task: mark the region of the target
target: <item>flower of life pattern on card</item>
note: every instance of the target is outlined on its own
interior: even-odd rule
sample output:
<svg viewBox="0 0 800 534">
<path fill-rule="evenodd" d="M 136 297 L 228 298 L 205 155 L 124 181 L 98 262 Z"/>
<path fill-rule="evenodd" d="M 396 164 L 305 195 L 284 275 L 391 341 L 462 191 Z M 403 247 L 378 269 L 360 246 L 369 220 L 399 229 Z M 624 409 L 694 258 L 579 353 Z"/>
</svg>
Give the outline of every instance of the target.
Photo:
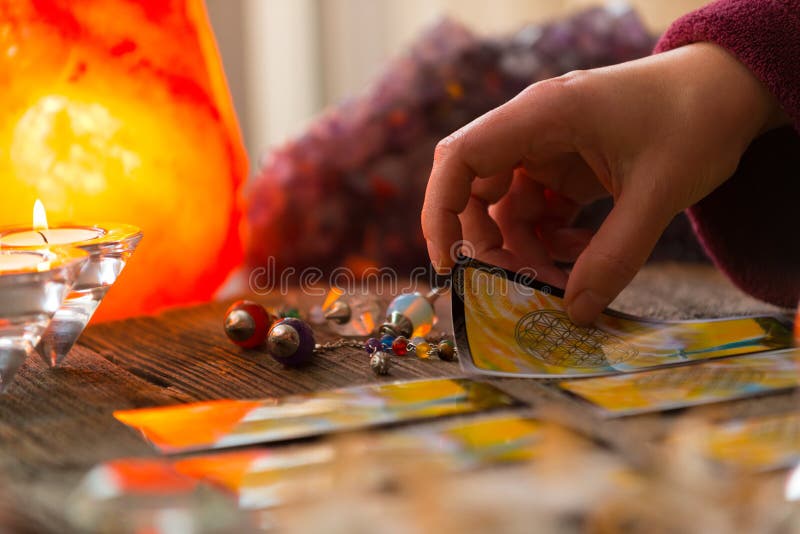
<svg viewBox="0 0 800 534">
<path fill-rule="evenodd" d="M 520 319 L 516 326 L 515 338 L 519 347 L 527 353 L 551 365 L 576 368 L 601 368 L 621 362 L 633 360 L 639 355 L 639 351 L 616 336 L 593 327 L 587 328 L 577 326 L 572 323 L 565 312 L 556 310 L 538 310 L 527 314 Z"/>
</svg>

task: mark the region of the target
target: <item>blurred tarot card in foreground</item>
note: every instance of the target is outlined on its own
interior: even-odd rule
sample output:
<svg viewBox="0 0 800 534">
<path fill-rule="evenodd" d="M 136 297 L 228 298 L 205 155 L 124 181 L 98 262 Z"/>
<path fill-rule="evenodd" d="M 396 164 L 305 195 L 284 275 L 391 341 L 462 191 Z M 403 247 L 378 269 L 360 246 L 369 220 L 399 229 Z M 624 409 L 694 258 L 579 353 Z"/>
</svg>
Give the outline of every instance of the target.
<svg viewBox="0 0 800 534">
<path fill-rule="evenodd" d="M 800 462 L 800 411 L 786 413 L 765 415 L 730 421 L 712 426 L 704 437 L 708 449 L 707 454 L 712 461 L 739 469 L 757 472 L 788 468 Z"/>
<path fill-rule="evenodd" d="M 578 327 L 569 320 L 564 307 L 562 290 L 539 283 L 526 274 L 513 272 L 467 258 L 454 269 L 452 298 L 454 330 L 462 367 L 466 372 L 501 376 L 543 378 L 564 378 L 606 375 L 643 370 L 697 361 L 791 347 L 791 320 L 778 315 L 770 315 L 694 321 L 656 321 L 633 316 L 606 309 L 591 328 Z"/>
<path fill-rule="evenodd" d="M 115 418 L 140 432 L 161 452 L 167 454 L 250 445 L 295 439 L 407 421 L 470 413 L 517 405 L 517 401 L 491 385 L 466 379 L 431 379 L 368 385 L 287 397 L 282 399 L 250 400 L 227 400 L 154 408 L 120 411 L 114 413 Z"/>
<path fill-rule="evenodd" d="M 198 484 L 207 484 L 235 497 L 243 510 L 262 510 L 289 503 L 306 501 L 336 491 L 336 484 L 341 482 L 341 470 L 350 462 L 357 462 L 374 481 L 366 480 L 366 484 L 377 483 L 380 487 L 381 475 L 378 465 L 394 468 L 426 462 L 426 467 L 445 473 L 455 473 L 491 465 L 531 461 L 539 455 L 544 434 L 550 425 L 514 413 L 502 412 L 476 417 L 350 436 L 339 440 L 324 440 L 281 446 L 246 448 L 229 451 L 214 451 L 188 457 L 166 458 L 123 458 L 95 466 L 75 492 L 72 499 L 91 509 L 98 507 L 112 495 L 118 500 L 130 502 L 133 496 L 163 499 L 169 494 L 177 498 L 196 491 Z"/>
</svg>

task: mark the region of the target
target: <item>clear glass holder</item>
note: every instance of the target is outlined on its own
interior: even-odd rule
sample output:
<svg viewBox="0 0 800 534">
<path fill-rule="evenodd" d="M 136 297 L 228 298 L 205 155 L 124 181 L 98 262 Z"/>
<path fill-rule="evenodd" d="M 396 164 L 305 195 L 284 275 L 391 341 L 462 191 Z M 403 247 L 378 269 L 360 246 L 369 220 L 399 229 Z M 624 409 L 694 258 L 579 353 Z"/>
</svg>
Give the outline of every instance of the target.
<svg viewBox="0 0 800 534">
<path fill-rule="evenodd" d="M 37 351 L 48 366 L 55 367 L 62 363 L 83 331 L 106 294 L 117 279 L 142 238 L 142 233 L 139 228 L 131 225 L 114 223 L 106 223 L 83 228 L 98 231 L 98 237 L 69 244 L 88 252 L 89 258 L 73 287 L 60 309 L 56 313 L 36 347 Z M 1 237 L 21 230 L 12 228 L 2 231 Z"/>
<path fill-rule="evenodd" d="M 60 308 L 88 260 L 88 254 L 80 249 L 69 247 L 52 247 L 52 248 L 29 250 L 0 249 L 0 392 L 5 392 L 22 364 L 33 351 L 54 315 Z"/>
</svg>

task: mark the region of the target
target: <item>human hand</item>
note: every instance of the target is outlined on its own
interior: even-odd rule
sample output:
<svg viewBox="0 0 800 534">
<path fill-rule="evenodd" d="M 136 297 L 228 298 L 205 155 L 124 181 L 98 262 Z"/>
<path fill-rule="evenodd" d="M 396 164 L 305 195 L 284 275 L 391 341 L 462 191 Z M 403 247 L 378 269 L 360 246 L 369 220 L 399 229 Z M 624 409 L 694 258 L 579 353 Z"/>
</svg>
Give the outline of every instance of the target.
<svg viewBox="0 0 800 534">
<path fill-rule="evenodd" d="M 435 270 L 445 274 L 454 264 L 453 245 L 463 239 L 477 258 L 514 270 L 535 267 L 542 281 L 566 287 L 565 306 L 574 323 L 588 325 L 626 286 L 646 260 L 666 226 L 676 214 L 709 194 L 733 173 L 743 152 L 756 135 L 787 121 L 774 98 L 745 66 L 723 49 L 711 43 L 696 43 L 664 53 L 606 68 L 571 73 L 530 86 L 511 101 L 482 116 L 438 144 L 422 212 L 422 227 Z M 582 206 L 610 194 L 615 206 L 595 234 L 568 226 Z M 556 261 L 575 261 L 569 276 L 555 266 Z"/>
</svg>

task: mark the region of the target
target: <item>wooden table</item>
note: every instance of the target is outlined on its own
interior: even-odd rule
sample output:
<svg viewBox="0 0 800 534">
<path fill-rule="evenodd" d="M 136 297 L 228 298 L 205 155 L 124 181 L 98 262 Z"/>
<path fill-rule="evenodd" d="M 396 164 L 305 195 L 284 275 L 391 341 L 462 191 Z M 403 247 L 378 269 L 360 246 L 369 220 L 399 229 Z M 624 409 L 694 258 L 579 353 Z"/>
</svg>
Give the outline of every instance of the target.
<svg viewBox="0 0 800 534">
<path fill-rule="evenodd" d="M 221 325 L 226 302 L 175 310 L 155 316 L 89 326 L 63 367 L 50 371 L 37 359 L 30 359 L 0 403 L 0 494 L 0 531 L 69 532 L 63 517 L 63 501 L 89 468 L 102 461 L 125 456 L 146 456 L 154 454 L 137 434 L 115 421 L 110 414 L 115 410 L 224 398 L 257 398 L 361 384 L 383 380 L 371 374 L 362 351 L 344 348 L 324 354 L 310 367 L 299 370 L 286 369 L 257 351 L 242 352 L 226 340 Z M 739 293 L 709 267 L 666 265 L 645 269 L 615 305 L 625 310 L 663 317 L 691 317 L 774 310 Z M 688 412 L 633 417 L 610 421 L 599 421 L 581 404 L 567 398 L 540 381 L 498 380 L 496 384 L 530 404 L 532 413 L 556 419 L 609 446 L 635 465 L 647 466 L 652 448 L 642 445 L 656 443 Z M 688 410 L 690 414 L 712 419 L 789 410 L 795 406 L 798 398 L 785 394 Z M 407 359 L 399 361 L 386 380 L 459 374 L 458 364 L 434 360 Z M 317 328 L 318 342 L 334 338 L 330 332 Z M 293 293 L 292 298 L 301 306 L 309 306 L 310 301 Z"/>
</svg>

